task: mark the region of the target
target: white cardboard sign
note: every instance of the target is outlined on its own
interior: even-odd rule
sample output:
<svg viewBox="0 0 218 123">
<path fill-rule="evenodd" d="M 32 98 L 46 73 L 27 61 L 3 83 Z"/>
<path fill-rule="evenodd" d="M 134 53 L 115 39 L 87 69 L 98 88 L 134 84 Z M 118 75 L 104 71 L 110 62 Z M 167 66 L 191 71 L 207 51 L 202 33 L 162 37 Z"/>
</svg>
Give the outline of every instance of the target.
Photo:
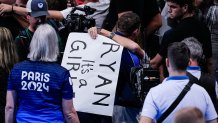
<svg viewBox="0 0 218 123">
<path fill-rule="evenodd" d="M 118 78 L 123 47 L 118 44 L 110 39 L 100 35 L 95 40 L 90 37 L 87 33 L 71 33 L 68 38 L 62 62 L 62 66 L 69 70 L 71 75 L 71 79 L 73 83 L 73 90 L 75 94 L 75 98 L 73 99 L 75 107 L 77 111 L 97 114 L 109 116 L 112 116 L 115 94 Z"/>
</svg>

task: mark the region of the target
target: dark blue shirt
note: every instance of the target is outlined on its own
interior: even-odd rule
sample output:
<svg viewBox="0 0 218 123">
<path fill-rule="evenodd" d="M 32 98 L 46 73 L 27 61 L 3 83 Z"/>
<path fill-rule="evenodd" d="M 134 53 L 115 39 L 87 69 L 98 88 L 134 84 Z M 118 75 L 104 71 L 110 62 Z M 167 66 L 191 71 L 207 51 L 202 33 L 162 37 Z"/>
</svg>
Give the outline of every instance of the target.
<svg viewBox="0 0 218 123">
<path fill-rule="evenodd" d="M 130 83 L 130 76 L 131 68 L 135 66 L 139 66 L 140 61 L 138 57 L 133 53 L 127 49 L 125 48 L 124 48 L 122 53 L 120 69 L 119 74 L 117 86 L 115 98 L 115 105 L 128 106 L 133 107 L 137 107 L 137 99 L 135 95 L 133 94 L 133 90 Z"/>
<path fill-rule="evenodd" d="M 202 44 L 203 52 L 206 58 L 210 58 L 212 55 L 212 50 L 210 32 L 206 25 L 203 23 L 197 20 L 193 17 L 187 17 L 179 22 L 176 26 L 169 30 L 165 32 L 163 37 L 162 40 L 159 53 L 163 58 L 163 59 L 166 58 L 167 54 L 168 47 L 171 43 L 176 42 L 180 42 L 186 38 L 191 37 L 198 39 L 198 41 Z"/>
<path fill-rule="evenodd" d="M 28 122 L 46 123 L 48 122 L 63 123 L 64 119 L 62 111 L 62 99 L 72 99 L 73 95 L 72 84 L 69 71 L 59 65 L 55 63 L 50 62 L 30 61 L 23 61 L 23 62 L 16 64 L 12 70 L 9 76 L 8 81 L 8 91 L 15 90 L 17 94 L 18 103 L 19 105 L 16 118 L 18 123 L 21 122 L 23 123 Z"/>
</svg>

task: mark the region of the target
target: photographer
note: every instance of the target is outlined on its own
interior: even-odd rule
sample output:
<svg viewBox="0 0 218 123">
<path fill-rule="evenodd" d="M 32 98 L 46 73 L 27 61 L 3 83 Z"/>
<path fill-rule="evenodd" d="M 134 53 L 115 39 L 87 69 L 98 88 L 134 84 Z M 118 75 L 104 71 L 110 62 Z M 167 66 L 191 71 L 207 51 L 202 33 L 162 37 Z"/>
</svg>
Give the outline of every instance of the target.
<svg viewBox="0 0 218 123">
<path fill-rule="evenodd" d="M 103 22 L 105 18 L 108 13 L 108 9 L 110 1 L 108 0 L 85 0 L 85 4 L 83 4 L 76 7 L 84 8 L 85 5 L 95 9 L 97 10 L 92 14 L 87 16 L 87 18 L 91 18 L 95 19 L 96 23 L 96 27 L 99 28 L 101 28 Z M 66 9 L 62 11 L 61 10 L 61 15 L 59 15 L 58 14 L 58 12 L 54 11 L 49 12 L 50 15 L 55 17 L 57 15 L 61 17 L 62 19 L 65 18 L 66 20 L 67 15 L 70 14 L 71 11 L 73 7 L 70 7 Z M 86 13 L 79 11 L 75 11 L 75 13 L 82 14 L 84 15 Z"/>
<path fill-rule="evenodd" d="M 86 3 L 78 6 L 77 7 L 83 8 L 84 6 L 85 5 L 96 9 L 96 12 L 93 14 L 86 16 L 89 18 L 93 18 L 95 19 L 97 28 L 101 28 L 103 21 L 105 18 L 108 12 L 108 9 L 110 1 L 108 0 L 88 0 L 83 3 Z M 3 4 L 0 4 L 0 15 L 4 14 L 6 12 L 12 12 L 23 15 L 26 15 L 27 13 L 26 9 L 21 7 L 5 4 L 1 3 Z M 52 18 L 60 20 L 66 19 L 67 15 L 70 14 L 70 13 L 73 8 L 74 7 L 70 7 L 66 9 L 61 11 L 51 10 L 47 11 L 49 12 L 49 18 Z M 84 12 L 78 11 L 74 12 L 80 14 L 84 14 Z M 13 10 L 12 8 L 13 6 Z"/>
</svg>

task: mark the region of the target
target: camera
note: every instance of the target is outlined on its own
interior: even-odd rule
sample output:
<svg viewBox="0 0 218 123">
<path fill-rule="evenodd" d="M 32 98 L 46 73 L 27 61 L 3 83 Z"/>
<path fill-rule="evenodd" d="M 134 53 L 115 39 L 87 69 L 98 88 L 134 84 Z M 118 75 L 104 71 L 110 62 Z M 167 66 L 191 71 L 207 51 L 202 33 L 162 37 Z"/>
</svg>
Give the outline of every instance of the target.
<svg viewBox="0 0 218 123">
<path fill-rule="evenodd" d="M 86 32 L 84 31 L 91 27 L 95 26 L 96 22 L 95 24 L 95 19 L 91 18 L 88 18 L 87 15 L 91 15 L 92 14 L 97 10 L 88 6 L 84 6 L 83 8 L 78 7 L 74 7 L 70 13 L 71 14 L 68 14 L 64 24 L 67 29 L 69 33 L 72 32 Z M 74 13 L 76 10 L 79 10 L 84 12 L 85 14 L 86 15 Z"/>
<path fill-rule="evenodd" d="M 151 88 L 157 86 L 159 83 L 160 85 L 160 74 L 158 69 L 155 69 L 151 68 L 150 64 L 150 60 L 149 59 L 146 63 L 142 63 L 142 65 L 140 66 L 133 67 L 131 68 L 130 79 L 130 84 L 133 90 L 133 94 L 135 95 L 138 100 L 138 105 L 142 106 L 144 102 L 144 100 L 148 93 Z"/>
</svg>

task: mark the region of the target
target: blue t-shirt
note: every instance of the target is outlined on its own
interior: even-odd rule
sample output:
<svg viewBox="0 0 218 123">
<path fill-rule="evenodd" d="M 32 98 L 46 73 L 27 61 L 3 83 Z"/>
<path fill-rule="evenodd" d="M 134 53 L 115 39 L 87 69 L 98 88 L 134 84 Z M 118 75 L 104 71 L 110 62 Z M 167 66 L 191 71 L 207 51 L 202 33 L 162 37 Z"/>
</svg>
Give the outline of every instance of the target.
<svg viewBox="0 0 218 123">
<path fill-rule="evenodd" d="M 73 93 L 72 84 L 69 71 L 64 68 L 56 63 L 51 62 L 31 61 L 27 60 L 22 62 L 15 65 L 10 74 L 8 80 L 8 91 L 15 90 L 17 94 L 18 104 L 18 109 L 16 119 L 18 123 L 21 122 L 23 123 L 28 122 L 46 123 L 48 122 L 63 123 L 64 119 L 62 111 L 62 99 L 68 100 L 73 98 Z"/>
<path fill-rule="evenodd" d="M 137 104 L 137 99 L 133 92 L 130 82 L 130 76 L 131 68 L 135 66 L 139 66 L 140 65 L 140 61 L 137 55 L 136 55 L 130 51 L 128 49 L 124 48 L 122 53 L 120 69 L 119 74 L 117 86 L 115 98 L 115 105 L 119 105 L 127 107 L 138 107 Z"/>
</svg>

